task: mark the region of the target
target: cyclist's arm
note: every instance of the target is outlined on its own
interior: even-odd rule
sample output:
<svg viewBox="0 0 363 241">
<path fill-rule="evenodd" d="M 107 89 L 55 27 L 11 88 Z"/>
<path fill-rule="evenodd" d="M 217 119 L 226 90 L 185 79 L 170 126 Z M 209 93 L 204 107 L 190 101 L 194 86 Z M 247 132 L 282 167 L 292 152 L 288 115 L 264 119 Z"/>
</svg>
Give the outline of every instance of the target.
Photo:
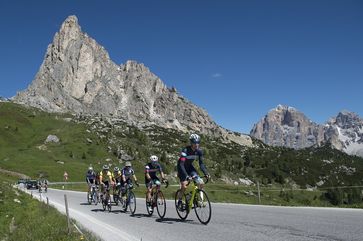
<svg viewBox="0 0 363 241">
<path fill-rule="evenodd" d="M 186 158 L 187 154 L 186 153 L 182 151 L 181 154 L 180 158 L 179 159 L 179 163 L 181 170 L 185 176 L 188 176 L 188 174 L 185 168 L 185 161 L 187 160 Z"/>
<path fill-rule="evenodd" d="M 133 176 L 134 181 L 137 182 L 138 182 L 138 181 L 135 174 Z"/>
<path fill-rule="evenodd" d="M 199 164 L 200 168 L 204 174 L 204 175 L 208 175 L 208 172 L 204 164 L 203 159 L 203 154 L 202 150 L 199 150 L 199 154 L 198 152 L 199 158 Z"/>
<path fill-rule="evenodd" d="M 151 179 L 151 177 L 149 173 L 149 168 L 147 165 L 145 168 L 145 173 L 146 179 L 150 181 Z"/>
</svg>

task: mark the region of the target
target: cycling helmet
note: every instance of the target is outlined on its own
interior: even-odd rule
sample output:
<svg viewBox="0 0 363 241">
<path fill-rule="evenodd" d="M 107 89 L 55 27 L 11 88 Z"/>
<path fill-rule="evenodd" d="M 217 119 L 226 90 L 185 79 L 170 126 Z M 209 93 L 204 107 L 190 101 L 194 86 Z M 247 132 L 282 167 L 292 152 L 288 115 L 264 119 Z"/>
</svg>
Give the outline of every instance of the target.
<svg viewBox="0 0 363 241">
<path fill-rule="evenodd" d="M 104 165 L 103 166 L 103 170 L 109 170 L 109 166 L 106 164 Z"/>
<path fill-rule="evenodd" d="M 153 162 L 157 162 L 158 161 L 158 157 L 154 155 L 150 156 L 150 161 Z"/>
<path fill-rule="evenodd" d="M 117 172 L 120 170 L 119 167 L 115 166 L 117 167 L 114 167 L 114 171 Z"/>
<path fill-rule="evenodd" d="M 128 161 L 125 163 L 125 167 L 131 167 L 132 165 L 130 161 Z"/>
<path fill-rule="evenodd" d="M 89 166 L 88 170 L 91 171 L 93 171 L 93 167 L 91 166 Z"/>
<path fill-rule="evenodd" d="M 190 135 L 189 139 L 192 144 L 199 144 L 200 142 L 200 136 L 196 134 L 194 134 L 194 133 Z"/>
</svg>

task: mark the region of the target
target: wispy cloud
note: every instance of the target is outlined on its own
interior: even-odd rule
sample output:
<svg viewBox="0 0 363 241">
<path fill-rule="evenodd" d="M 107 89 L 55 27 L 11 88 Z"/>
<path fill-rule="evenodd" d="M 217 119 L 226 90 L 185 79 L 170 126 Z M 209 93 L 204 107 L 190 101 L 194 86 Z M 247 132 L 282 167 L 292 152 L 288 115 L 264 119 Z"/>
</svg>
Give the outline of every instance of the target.
<svg viewBox="0 0 363 241">
<path fill-rule="evenodd" d="M 212 73 L 212 78 L 218 78 L 222 76 L 222 74 L 220 73 L 214 73 L 213 75 Z"/>
</svg>

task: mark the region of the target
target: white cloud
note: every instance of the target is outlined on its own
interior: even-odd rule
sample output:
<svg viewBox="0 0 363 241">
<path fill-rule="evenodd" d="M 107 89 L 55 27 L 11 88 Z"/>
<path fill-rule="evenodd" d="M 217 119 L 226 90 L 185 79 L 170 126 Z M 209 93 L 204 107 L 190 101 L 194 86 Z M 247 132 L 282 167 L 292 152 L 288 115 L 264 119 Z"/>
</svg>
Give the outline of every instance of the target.
<svg viewBox="0 0 363 241">
<path fill-rule="evenodd" d="M 214 78 L 218 78 L 222 76 L 223 75 L 219 73 L 216 73 L 212 74 L 212 77 Z"/>
</svg>

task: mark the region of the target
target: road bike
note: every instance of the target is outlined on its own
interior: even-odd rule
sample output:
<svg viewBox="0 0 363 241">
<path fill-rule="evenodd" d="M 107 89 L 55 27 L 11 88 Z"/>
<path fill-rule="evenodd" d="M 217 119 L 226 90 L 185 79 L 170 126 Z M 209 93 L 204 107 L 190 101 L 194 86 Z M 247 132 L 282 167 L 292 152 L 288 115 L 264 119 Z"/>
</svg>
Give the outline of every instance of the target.
<svg viewBox="0 0 363 241">
<path fill-rule="evenodd" d="M 164 218 L 166 211 L 166 203 L 164 195 L 162 191 L 161 190 L 161 185 L 156 185 L 154 182 L 153 185 L 151 192 L 151 197 L 150 202 L 148 202 L 148 198 L 146 193 L 146 208 L 149 216 L 151 216 L 153 214 L 155 206 L 159 216 L 161 219 Z M 165 188 L 167 188 L 169 184 L 166 180 L 165 182 L 162 182 L 165 184 Z"/>
<path fill-rule="evenodd" d="M 99 201 L 100 203 L 98 192 L 98 187 L 94 184 L 91 185 L 91 189 L 87 194 L 87 199 L 89 204 L 95 203 L 93 204 L 97 205 Z"/>
<path fill-rule="evenodd" d="M 181 195 L 181 189 L 178 189 L 175 195 L 175 205 L 178 216 L 183 220 L 185 220 L 190 212 L 193 208 L 199 221 L 203 224 L 208 224 L 211 219 L 212 210 L 210 202 L 207 193 L 203 190 L 198 188 L 198 186 L 196 183 L 197 176 L 194 177 L 192 177 L 192 182 L 189 179 L 187 186 L 192 183 L 192 190 L 188 192 L 186 190 L 183 195 Z M 205 177 L 201 177 L 206 179 L 205 184 L 208 183 L 208 179 Z M 179 202 L 179 197 L 182 196 L 181 202 Z"/>
<path fill-rule="evenodd" d="M 110 213 L 112 208 L 111 205 L 110 188 L 109 186 L 104 186 L 106 185 L 102 184 L 104 188 L 105 189 L 101 198 L 102 205 L 103 207 L 104 212 L 106 209 L 107 207 L 107 209 Z"/>
<path fill-rule="evenodd" d="M 136 199 L 135 195 L 132 190 L 133 188 L 133 183 L 131 182 L 129 183 L 127 183 L 123 192 L 119 200 L 120 203 L 123 211 L 126 212 L 129 207 L 129 209 L 132 215 L 135 213 L 136 209 Z"/>
</svg>

